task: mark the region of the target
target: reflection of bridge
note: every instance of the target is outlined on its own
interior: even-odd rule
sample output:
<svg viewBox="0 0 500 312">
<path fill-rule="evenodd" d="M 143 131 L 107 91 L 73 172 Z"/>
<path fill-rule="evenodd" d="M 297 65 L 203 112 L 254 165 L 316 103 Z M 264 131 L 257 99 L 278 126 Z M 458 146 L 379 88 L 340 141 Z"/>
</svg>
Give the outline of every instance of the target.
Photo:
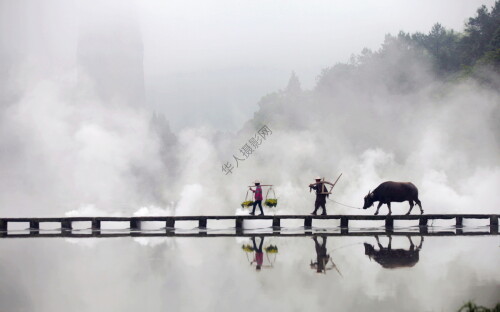
<svg viewBox="0 0 500 312">
<path fill-rule="evenodd" d="M 272 220 L 273 232 L 268 234 L 262 233 L 263 235 L 300 236 L 313 234 L 312 220 L 329 220 L 336 219 L 340 220 L 339 232 L 325 233 L 330 236 L 364 236 L 379 233 L 386 233 L 394 235 L 424 235 L 432 236 L 455 235 L 498 235 L 499 215 L 467 214 L 431 214 L 429 215 L 393 215 L 389 216 L 359 215 L 332 215 L 322 216 L 300 215 L 250 216 L 169 216 L 127 217 L 76 217 L 54 218 L 0 218 L 0 237 L 58 237 L 62 236 L 69 237 L 105 237 L 130 236 L 252 236 L 257 234 L 245 234 L 243 224 L 245 220 Z M 369 221 L 380 220 L 385 220 L 385 227 L 383 232 L 379 229 L 367 231 L 350 231 L 349 224 L 353 220 L 365 220 Z M 206 231 L 208 220 L 233 220 L 235 225 L 235 233 L 221 233 Z M 476 231 L 470 232 L 464 231 L 463 224 L 463 219 L 489 219 L 489 231 Z M 304 228 L 303 233 L 287 233 L 279 230 L 282 219 L 296 219 L 303 220 Z M 428 220 L 455 220 L 455 230 L 429 232 Z M 418 231 L 397 231 L 394 227 L 394 220 L 418 220 Z M 193 221 L 198 222 L 198 231 L 194 233 L 178 233 L 175 226 L 178 221 Z M 127 222 L 130 226 L 125 233 L 110 232 L 102 227 L 102 223 L 115 223 L 117 222 Z M 165 227 L 160 230 L 147 232 L 140 230 L 143 222 L 165 222 Z M 40 233 L 40 223 L 60 223 L 60 233 Z M 29 225 L 28 230 L 29 234 L 10 233 L 9 224 L 24 223 Z M 86 222 L 91 233 L 85 234 L 73 229 L 73 222 Z"/>
<path fill-rule="evenodd" d="M 430 232 L 423 234 L 416 232 L 397 232 L 389 233 L 381 231 L 370 231 L 346 233 L 324 232 L 325 231 L 315 232 L 305 231 L 301 233 L 285 233 L 277 231 L 270 232 L 232 233 L 208 233 L 204 232 L 192 233 L 176 233 L 173 231 L 162 233 L 160 231 L 138 232 L 128 232 L 124 233 L 118 232 L 109 232 L 105 233 L 92 231 L 93 232 L 88 234 L 80 233 L 76 233 L 62 230 L 61 233 L 15 234 L 11 234 L 0 236 L 0 238 L 31 238 L 35 237 L 46 238 L 64 237 L 73 238 L 104 238 L 131 237 L 220 237 L 267 237 L 271 236 L 280 237 L 303 237 L 317 235 L 332 237 L 337 236 L 355 236 L 364 237 L 377 235 L 406 236 L 437 236 L 441 237 L 446 236 L 473 236 L 496 235 L 486 231 L 480 232 L 466 232 L 458 233 L 454 231 L 446 231 Z"/>
</svg>

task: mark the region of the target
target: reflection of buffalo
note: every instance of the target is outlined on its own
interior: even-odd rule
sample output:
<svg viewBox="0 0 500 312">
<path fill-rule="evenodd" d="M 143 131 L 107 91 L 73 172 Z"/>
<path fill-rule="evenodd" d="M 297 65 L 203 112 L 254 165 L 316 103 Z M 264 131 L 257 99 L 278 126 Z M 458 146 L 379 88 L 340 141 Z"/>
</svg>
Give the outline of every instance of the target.
<svg viewBox="0 0 500 312">
<path fill-rule="evenodd" d="M 422 246 L 423 240 L 424 240 L 422 236 L 419 246 L 416 249 L 409 235 L 408 237 L 410 244 L 410 250 L 396 249 L 392 250 L 391 245 L 393 237 L 389 236 L 389 243 L 387 247 L 388 248 L 384 248 L 379 241 L 379 237 L 375 235 L 379 249 L 380 250 L 375 250 L 374 246 L 366 243 L 364 243 L 365 249 L 365 253 L 371 260 L 372 258 L 383 267 L 390 269 L 408 267 L 413 267 L 419 260 L 419 252 Z"/>
</svg>

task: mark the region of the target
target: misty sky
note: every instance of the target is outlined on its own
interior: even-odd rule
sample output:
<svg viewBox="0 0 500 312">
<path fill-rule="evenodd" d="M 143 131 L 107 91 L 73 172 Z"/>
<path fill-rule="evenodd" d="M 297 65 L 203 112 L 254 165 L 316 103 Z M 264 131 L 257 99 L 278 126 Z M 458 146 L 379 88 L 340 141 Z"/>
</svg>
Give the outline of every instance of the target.
<svg viewBox="0 0 500 312">
<path fill-rule="evenodd" d="M 348 60 L 352 53 L 358 53 L 365 47 L 378 50 L 387 33 L 395 34 L 401 30 L 408 32 L 428 32 L 434 23 L 439 22 L 446 27 L 461 31 L 467 18 L 474 15 L 477 8 L 483 4 L 490 7 L 494 4 L 494 0 L 478 0 L 402 1 L 398 0 L 310 1 L 297 0 L 289 1 L 146 1 L 138 2 L 144 41 L 146 83 L 148 102 L 166 113 L 174 129 L 197 124 L 208 124 L 222 130 L 237 130 L 243 122 L 252 117 L 259 99 L 266 94 L 284 88 L 293 69 L 298 75 L 304 88 L 312 88 L 321 69 Z"/>
<path fill-rule="evenodd" d="M 31 57 L 46 56 L 39 64 L 52 68 L 73 68 L 77 53 L 78 37 L 82 25 L 94 25 L 98 32 L 114 26 L 122 30 L 120 35 L 126 35 L 138 28 L 142 35 L 144 72 L 147 103 L 155 109 L 165 113 L 174 131 L 193 126 L 208 125 L 219 130 L 237 131 L 245 121 L 251 118 L 258 107 L 257 103 L 262 96 L 284 88 L 292 71 L 297 73 L 305 89 L 312 88 L 320 71 L 339 62 L 346 62 L 352 53 L 358 53 L 365 47 L 378 50 L 387 33 L 396 34 L 399 30 L 428 32 L 434 23 L 439 22 L 446 27 L 461 31 L 467 18 L 474 15 L 480 5 L 493 6 L 494 0 L 478 0 L 404 1 L 396 0 L 360 1 L 305 1 L 301 0 L 283 1 L 192 1 L 162 1 L 158 0 L 136 1 L 76 1 L 48 0 L 43 2 L 1 0 L 0 5 L 0 50 L 9 49 L 18 55 L 27 54 Z M 121 46 L 117 51 L 126 50 Z M 123 25 L 124 20 L 131 25 Z"/>
</svg>

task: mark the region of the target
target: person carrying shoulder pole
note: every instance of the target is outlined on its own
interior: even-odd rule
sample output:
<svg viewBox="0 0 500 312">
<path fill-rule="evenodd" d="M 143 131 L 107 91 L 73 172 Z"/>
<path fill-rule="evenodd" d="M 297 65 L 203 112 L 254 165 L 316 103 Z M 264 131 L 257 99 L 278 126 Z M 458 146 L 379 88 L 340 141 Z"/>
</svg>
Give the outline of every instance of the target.
<svg viewBox="0 0 500 312">
<path fill-rule="evenodd" d="M 256 207 L 258 204 L 261 212 L 260 215 L 264 215 L 263 209 L 262 206 L 262 202 L 263 198 L 261 184 L 260 186 L 260 181 L 256 180 L 254 184 L 256 189 L 254 191 L 251 186 L 249 188 L 254 194 L 254 198 L 253 209 L 250 215 L 254 215 Z"/>
<path fill-rule="evenodd" d="M 321 182 L 321 178 L 317 176 L 315 180 L 316 182 L 309 185 L 310 189 L 311 190 L 315 190 L 316 192 L 315 208 L 311 215 L 316 215 L 319 208 L 321 206 L 323 210 L 322 215 L 326 215 L 326 199 L 329 195 L 325 183 Z"/>
</svg>

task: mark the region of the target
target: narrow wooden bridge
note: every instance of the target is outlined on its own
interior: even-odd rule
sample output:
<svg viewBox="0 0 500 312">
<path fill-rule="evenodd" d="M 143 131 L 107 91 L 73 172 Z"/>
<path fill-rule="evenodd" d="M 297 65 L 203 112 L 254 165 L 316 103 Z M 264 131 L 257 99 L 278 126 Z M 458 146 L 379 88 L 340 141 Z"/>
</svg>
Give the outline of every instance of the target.
<svg viewBox="0 0 500 312">
<path fill-rule="evenodd" d="M 385 220 L 385 233 L 394 233 L 394 220 L 418 220 L 419 234 L 428 234 L 428 224 L 430 220 L 455 220 L 456 231 L 455 234 L 463 234 L 463 219 L 484 219 L 489 220 L 489 232 L 482 234 L 498 234 L 499 220 L 499 215 L 493 214 L 429 214 L 425 215 L 393 215 L 389 216 L 379 215 L 328 215 L 324 216 L 300 215 L 278 215 L 256 216 L 243 215 L 223 216 L 154 216 L 132 217 L 74 217 L 52 218 L 0 218 L 0 237 L 9 237 L 9 224 L 16 223 L 25 223 L 29 224 L 29 234 L 34 235 L 40 234 L 40 223 L 60 223 L 61 229 L 61 233 L 65 233 L 68 236 L 72 236 L 73 226 L 73 222 L 89 222 L 89 224 L 94 236 L 98 236 L 102 229 L 101 224 L 104 222 L 127 222 L 130 226 L 130 232 L 136 232 L 141 230 L 141 223 L 146 222 L 165 222 L 165 235 L 172 235 L 175 231 L 176 222 L 181 221 L 194 221 L 198 223 L 198 229 L 203 232 L 207 229 L 207 222 L 210 220 L 233 220 L 236 232 L 239 235 L 243 234 L 243 224 L 245 220 L 272 220 L 273 229 L 281 229 L 281 220 L 288 219 L 294 219 L 303 220 L 304 229 L 311 229 L 313 220 L 340 220 L 340 235 L 345 235 L 349 234 L 349 222 L 356 220 L 364 220 L 368 221 L 381 220 Z"/>
</svg>

